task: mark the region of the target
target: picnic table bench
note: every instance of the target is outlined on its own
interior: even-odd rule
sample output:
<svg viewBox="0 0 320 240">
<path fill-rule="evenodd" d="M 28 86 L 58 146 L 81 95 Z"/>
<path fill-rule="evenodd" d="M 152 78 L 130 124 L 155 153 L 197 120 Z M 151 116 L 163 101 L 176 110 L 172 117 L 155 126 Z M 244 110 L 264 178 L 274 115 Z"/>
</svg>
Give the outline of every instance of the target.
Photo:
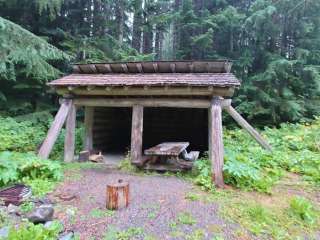
<svg viewBox="0 0 320 240">
<path fill-rule="evenodd" d="M 144 153 L 147 156 L 149 156 L 145 169 L 160 170 L 166 170 L 177 171 L 182 170 L 191 169 L 193 164 L 192 163 L 179 158 L 180 154 L 189 146 L 189 142 L 165 142 L 145 150 Z"/>
</svg>

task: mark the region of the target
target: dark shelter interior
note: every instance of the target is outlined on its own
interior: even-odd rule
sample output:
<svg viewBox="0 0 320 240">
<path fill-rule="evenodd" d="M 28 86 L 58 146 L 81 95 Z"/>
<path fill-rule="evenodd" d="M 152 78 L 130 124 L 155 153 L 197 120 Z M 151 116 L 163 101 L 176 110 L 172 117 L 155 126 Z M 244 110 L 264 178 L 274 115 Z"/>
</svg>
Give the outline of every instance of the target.
<svg viewBox="0 0 320 240">
<path fill-rule="evenodd" d="M 208 150 L 208 114 L 207 109 L 175 108 L 144 108 L 143 141 L 143 149 L 149 148 L 163 142 L 189 142 L 190 144 L 187 151 L 194 150 L 203 152 Z M 131 122 L 132 112 L 131 108 L 97 107 L 94 112 L 93 139 L 94 149 L 99 150 L 105 153 L 122 153 L 126 152 L 130 149 L 131 133 Z"/>
</svg>

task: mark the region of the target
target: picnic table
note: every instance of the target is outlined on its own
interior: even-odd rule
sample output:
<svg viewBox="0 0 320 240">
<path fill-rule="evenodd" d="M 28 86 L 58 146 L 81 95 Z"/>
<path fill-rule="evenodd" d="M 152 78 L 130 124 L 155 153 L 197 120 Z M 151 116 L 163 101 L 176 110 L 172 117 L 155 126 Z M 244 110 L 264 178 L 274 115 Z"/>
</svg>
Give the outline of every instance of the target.
<svg viewBox="0 0 320 240">
<path fill-rule="evenodd" d="M 192 168 L 192 163 L 184 161 L 184 160 L 179 158 L 179 155 L 189 146 L 189 142 L 165 142 L 145 150 L 144 153 L 145 155 L 150 157 L 147 164 L 146 169 L 165 170 L 177 171 L 179 170 Z"/>
<path fill-rule="evenodd" d="M 184 150 L 189 146 L 189 142 L 165 142 L 160 144 L 159 144 L 144 151 L 145 155 L 158 156 L 173 156 L 178 157 L 180 153 Z"/>
</svg>

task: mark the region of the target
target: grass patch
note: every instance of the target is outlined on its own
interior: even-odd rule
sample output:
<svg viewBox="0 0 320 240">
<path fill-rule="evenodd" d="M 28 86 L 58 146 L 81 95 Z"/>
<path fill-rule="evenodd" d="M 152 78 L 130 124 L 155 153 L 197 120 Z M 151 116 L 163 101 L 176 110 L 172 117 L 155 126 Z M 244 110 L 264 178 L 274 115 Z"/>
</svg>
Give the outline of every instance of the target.
<svg viewBox="0 0 320 240">
<path fill-rule="evenodd" d="M 205 238 L 205 231 L 202 229 L 198 229 L 194 231 L 190 234 L 185 236 L 185 239 L 188 240 L 204 240 Z"/>
<path fill-rule="evenodd" d="M 312 238 L 320 227 L 319 216 L 319 210 L 309 201 L 300 197 L 291 197 L 283 192 L 277 194 L 272 196 L 255 193 L 243 192 L 232 190 L 226 191 L 218 192 L 209 195 L 208 199 L 219 204 L 219 213 L 225 218 L 240 225 L 244 229 L 257 236 L 262 238 L 273 239 L 302 239 L 307 236 Z"/>
<path fill-rule="evenodd" d="M 103 210 L 96 208 L 94 209 L 92 209 L 90 213 L 90 216 L 94 218 L 101 218 L 110 217 L 114 216 L 114 211 L 110 210 L 107 209 Z"/>
<path fill-rule="evenodd" d="M 129 240 L 137 238 L 141 239 L 143 237 L 144 240 L 145 238 L 145 236 L 143 228 L 137 227 L 132 227 L 125 230 L 118 230 L 112 226 L 109 226 L 108 229 L 103 238 L 103 240 Z"/>
<path fill-rule="evenodd" d="M 183 213 L 178 214 L 177 219 L 180 224 L 191 225 L 192 225 L 196 224 L 197 221 L 195 219 L 192 215 L 192 214 L 187 212 L 183 212 Z"/>
<path fill-rule="evenodd" d="M 200 196 L 197 194 L 192 192 L 188 192 L 187 194 L 186 192 L 185 199 L 192 201 L 196 201 L 200 200 Z"/>
<path fill-rule="evenodd" d="M 313 205 L 310 201 L 303 197 L 298 196 L 294 196 L 290 201 L 289 213 L 293 216 L 298 218 L 299 221 L 304 221 L 304 222 L 313 224 L 317 219 L 318 217 Z"/>
</svg>

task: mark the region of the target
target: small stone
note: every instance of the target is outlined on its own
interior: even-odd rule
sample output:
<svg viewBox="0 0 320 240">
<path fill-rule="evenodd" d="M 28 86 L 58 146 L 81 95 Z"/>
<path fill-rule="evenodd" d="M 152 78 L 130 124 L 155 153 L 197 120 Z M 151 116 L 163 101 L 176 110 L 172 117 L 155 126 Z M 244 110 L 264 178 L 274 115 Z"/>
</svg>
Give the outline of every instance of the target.
<svg viewBox="0 0 320 240">
<path fill-rule="evenodd" d="M 44 225 L 45 228 L 50 228 L 54 222 L 55 221 L 47 221 Z"/>
<path fill-rule="evenodd" d="M 52 202 L 49 198 L 45 197 L 38 200 L 43 204 L 52 204 Z"/>
<path fill-rule="evenodd" d="M 20 211 L 18 206 L 11 204 L 10 203 L 7 207 L 7 212 L 10 214 L 20 215 Z"/>
<path fill-rule="evenodd" d="M 44 204 L 34 209 L 31 213 L 27 215 L 28 220 L 34 223 L 44 223 L 52 220 L 53 215 L 54 211 L 53 206 L 50 204 Z"/>
<path fill-rule="evenodd" d="M 69 233 L 64 234 L 59 237 L 58 240 L 72 240 L 74 236 L 74 233 L 73 232 L 69 232 Z"/>
<path fill-rule="evenodd" d="M 10 230 L 9 226 L 5 226 L 5 227 L 0 228 L 0 239 L 6 239 L 7 238 L 9 233 L 9 228 Z"/>
</svg>

